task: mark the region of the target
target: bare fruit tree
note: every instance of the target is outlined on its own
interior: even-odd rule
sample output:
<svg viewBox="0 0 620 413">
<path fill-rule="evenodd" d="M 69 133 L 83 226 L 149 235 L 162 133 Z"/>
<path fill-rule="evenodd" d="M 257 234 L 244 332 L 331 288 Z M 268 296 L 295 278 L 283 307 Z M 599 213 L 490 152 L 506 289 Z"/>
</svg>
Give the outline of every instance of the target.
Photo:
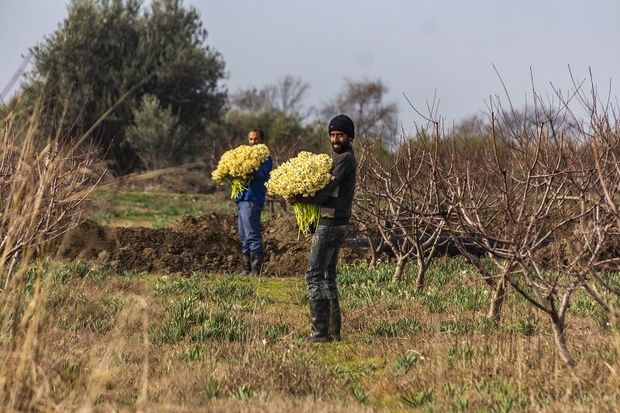
<svg viewBox="0 0 620 413">
<path fill-rule="evenodd" d="M 441 243 L 445 222 L 440 216 L 438 194 L 433 175 L 434 169 L 432 141 L 428 140 L 425 134 L 420 132 L 416 140 L 403 140 L 394 153 L 388 156 L 376 149 L 382 146 L 381 140 L 363 142 L 359 176 L 360 187 L 356 201 L 358 213 L 366 222 L 374 224 L 374 228 L 381 236 L 382 241 L 387 245 L 396 257 L 396 266 L 393 277 L 395 281 L 401 280 L 408 262 L 416 260 L 416 284 L 418 289 L 423 289 L 425 284 L 425 274 Z"/>
<path fill-rule="evenodd" d="M 580 274 L 583 286 L 592 298 L 607 312 L 612 315 L 617 326 L 620 326 L 620 156 L 620 135 L 616 130 L 611 140 L 598 143 L 594 142 L 592 146 L 598 180 L 599 199 L 603 199 L 594 212 L 588 227 L 583 233 L 589 242 L 585 243 L 591 253 L 587 262 L 582 266 Z"/>
<path fill-rule="evenodd" d="M 456 152 L 452 156 L 460 161 L 452 163 L 441 184 L 454 213 L 449 216 L 447 223 L 457 242 L 464 235 L 486 252 L 486 260 L 476 257 L 461 248 L 494 292 L 488 313 L 489 318 L 499 321 L 503 302 L 509 286 L 534 306 L 548 315 L 553 327 L 555 342 L 564 361 L 569 364 L 575 363 L 568 349 L 565 334 L 566 318 L 571 296 L 579 286 L 578 280 L 566 271 L 565 258 L 554 241 L 564 239 L 583 214 L 572 185 L 575 176 L 583 173 L 575 159 L 577 153 L 571 140 L 555 128 L 556 117 L 545 117 L 546 111 L 538 111 L 537 128 L 517 126 L 526 124 L 525 120 L 513 118 L 510 111 L 500 111 L 500 116 L 492 115 L 477 158 L 464 159 Z M 508 122 L 512 128 L 503 128 Z"/>
<path fill-rule="evenodd" d="M 581 253 L 575 272 L 579 278 L 581 287 L 614 319 L 616 325 L 620 327 L 620 135 L 619 108 L 599 99 L 590 74 L 590 90 L 578 88 L 577 98 L 588 117 L 589 122 L 585 124 L 577 121 L 573 122 L 578 133 L 582 138 L 583 156 L 587 161 L 583 169 L 587 169 L 591 175 L 592 185 L 575 185 L 580 193 L 580 200 L 584 214 L 570 246 Z M 578 82 L 574 81 L 576 89 Z"/>
</svg>

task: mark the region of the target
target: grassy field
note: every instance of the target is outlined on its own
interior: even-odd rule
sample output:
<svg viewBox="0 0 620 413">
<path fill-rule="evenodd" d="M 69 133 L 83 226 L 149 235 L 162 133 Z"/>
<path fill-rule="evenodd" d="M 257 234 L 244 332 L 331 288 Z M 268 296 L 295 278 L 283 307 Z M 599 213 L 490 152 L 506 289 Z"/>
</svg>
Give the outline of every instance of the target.
<svg viewBox="0 0 620 413">
<path fill-rule="evenodd" d="M 186 194 L 147 192 L 121 191 L 97 191 L 93 197 L 90 218 L 103 225 L 122 226 L 144 226 L 154 228 L 160 228 L 164 227 L 185 215 L 199 216 L 208 211 L 215 211 L 225 213 L 235 213 L 235 202 L 229 198 L 227 193 L 220 191 L 213 194 Z M 272 208 L 266 207 L 263 213 L 263 218 L 269 218 Z M 275 206 L 276 211 L 279 206 Z"/>
<path fill-rule="evenodd" d="M 77 410 L 116 411 L 295 411 L 299 412 L 372 411 L 501 412 L 536 411 L 616 411 L 620 405 L 620 339 L 603 312 L 586 295 L 578 295 L 571 308 L 568 332 L 571 350 L 579 361 L 574 371 L 565 366 L 556 355 L 548 320 L 517 296 L 508 296 L 502 324 L 494 325 L 484 318 L 490 296 L 471 267 L 460 258 L 437 259 L 428 272 L 428 285 L 424 292 L 416 291 L 410 274 L 399 284 L 391 283 L 393 264 L 384 262 L 371 271 L 363 263 L 342 266 L 339 277 L 343 311 L 343 341 L 324 344 L 308 344 L 309 319 L 302 271 L 283 278 L 245 278 L 230 274 L 162 274 L 131 272 L 117 273 L 91 264 L 45 261 L 26 272 L 26 288 L 14 309 L 16 320 L 36 307 L 37 330 L 24 332 L 23 346 L 15 352 L 15 366 L 21 358 L 38 360 L 31 387 L 17 388 L 15 397 L 33 401 L 23 409 L 69 411 Z M 99 196 L 100 208 L 94 215 L 101 223 L 162 226 L 184 213 L 198 214 L 215 207 L 231 212 L 232 204 L 217 197 L 162 194 L 120 193 Z M 0 343 L 6 350 L 16 338 L 7 336 L 3 328 Z"/>
<path fill-rule="evenodd" d="M 234 212 L 234 201 L 226 199 L 225 194 L 221 192 L 212 195 L 196 194 L 183 194 L 121 191 L 98 191 L 94 196 L 92 201 L 93 207 L 91 218 L 101 224 L 117 226 L 144 226 L 156 228 L 164 227 L 185 215 L 197 216 L 203 214 L 208 210 L 230 213 Z"/>
<path fill-rule="evenodd" d="M 303 278 L 243 278 L 228 274 L 189 274 L 177 275 L 128 273 L 118 274 L 91 265 L 48 263 L 44 269 L 34 268 L 28 273 L 31 287 L 37 278 L 44 281 L 39 342 L 41 370 L 48 372 L 49 395 L 60 410 L 97 406 L 104 410 L 144 408 L 151 411 L 240 410 L 357 411 L 361 410 L 404 411 L 411 409 L 422 411 L 614 411 L 620 403 L 618 336 L 611 331 L 607 321 L 584 295 L 575 301 L 570 334 L 572 349 L 581 360 L 573 374 L 555 356 L 551 334 L 544 319 L 513 295 L 509 301 L 502 327 L 484 321 L 487 291 L 469 283 L 471 269 L 460 259 L 438 260 L 431 269 L 428 290 L 419 294 L 409 283 L 391 284 L 391 264 L 384 264 L 372 272 L 361 266 L 343 266 L 340 280 L 344 318 L 344 341 L 320 345 L 304 342 L 309 326 Z"/>
</svg>

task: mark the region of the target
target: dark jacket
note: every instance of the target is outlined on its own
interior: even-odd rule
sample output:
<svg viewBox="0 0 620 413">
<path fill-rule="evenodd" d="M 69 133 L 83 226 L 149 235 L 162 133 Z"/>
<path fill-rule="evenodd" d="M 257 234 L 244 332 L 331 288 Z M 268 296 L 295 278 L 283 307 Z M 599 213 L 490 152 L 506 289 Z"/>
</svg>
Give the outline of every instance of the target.
<svg viewBox="0 0 620 413">
<path fill-rule="evenodd" d="M 334 153 L 331 173 L 335 178 L 325 188 L 319 191 L 312 197 L 300 197 L 298 201 L 312 203 L 320 205 L 320 219 L 319 223 L 331 223 L 335 225 L 346 225 L 350 220 L 356 181 L 356 160 L 354 152 L 350 145 L 346 150 L 341 153 Z"/>
<path fill-rule="evenodd" d="M 257 171 L 252 176 L 247 189 L 241 192 L 241 193 L 236 199 L 236 203 L 244 201 L 254 202 L 262 207 L 265 202 L 266 189 L 265 184 L 269 178 L 270 173 L 273 165 L 270 155 L 259 167 Z"/>
</svg>

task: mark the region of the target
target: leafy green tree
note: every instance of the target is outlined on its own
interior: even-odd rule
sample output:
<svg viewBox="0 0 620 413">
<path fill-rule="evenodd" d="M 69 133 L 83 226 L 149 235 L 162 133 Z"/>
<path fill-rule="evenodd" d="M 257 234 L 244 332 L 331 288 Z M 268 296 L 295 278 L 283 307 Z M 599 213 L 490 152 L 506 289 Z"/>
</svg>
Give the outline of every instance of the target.
<svg viewBox="0 0 620 413">
<path fill-rule="evenodd" d="M 156 96 L 144 94 L 140 107 L 134 111 L 134 125 L 127 128 L 126 137 L 127 141 L 147 169 L 159 169 L 181 163 L 189 157 L 194 149 L 190 144 L 191 140 L 186 138 L 185 128 L 179 125 L 179 118 L 172 114 L 171 108 L 162 108 Z"/>
<path fill-rule="evenodd" d="M 67 17 L 55 33 L 33 48 L 35 69 L 22 97 L 29 108 L 42 100 L 44 109 L 44 121 L 50 130 L 61 131 L 69 140 L 80 136 L 94 124 L 107 111 L 113 107 L 112 111 L 94 130 L 91 137 L 102 150 L 114 169 L 120 172 L 127 172 L 142 166 L 137 151 L 126 138 L 127 130 L 133 123 L 134 108 L 138 106 L 144 94 L 154 95 L 165 109 L 177 118 L 184 131 L 183 138 L 191 141 L 189 146 L 209 143 L 212 122 L 219 121 L 226 98 L 226 91 L 219 86 L 219 82 L 224 76 L 224 63 L 220 55 L 206 46 L 207 33 L 196 10 L 184 7 L 179 0 L 153 0 L 147 10 L 143 10 L 141 0 L 73 0 L 69 5 Z"/>
<path fill-rule="evenodd" d="M 228 145 L 235 146 L 246 141 L 248 130 L 252 128 L 260 128 L 265 132 L 266 140 L 276 163 L 284 161 L 301 150 L 307 150 L 315 152 L 320 152 L 328 149 L 325 145 L 327 141 L 327 133 L 322 134 L 314 125 L 303 125 L 299 117 L 288 115 L 278 110 L 268 110 L 260 111 L 232 109 L 225 116 L 222 128 L 222 134 L 227 137 Z"/>
<path fill-rule="evenodd" d="M 316 124 L 304 122 L 307 111 L 304 107 L 303 101 L 309 86 L 299 78 L 287 75 L 274 84 L 269 84 L 259 89 L 255 88 L 242 89 L 231 96 L 231 107 L 226 114 L 220 130 L 220 134 L 228 146 L 234 146 L 245 142 L 249 128 L 260 128 L 265 132 L 266 138 L 276 164 L 284 161 L 302 150 L 307 150 L 315 152 L 325 152 L 329 150 L 326 128 Z"/>
</svg>

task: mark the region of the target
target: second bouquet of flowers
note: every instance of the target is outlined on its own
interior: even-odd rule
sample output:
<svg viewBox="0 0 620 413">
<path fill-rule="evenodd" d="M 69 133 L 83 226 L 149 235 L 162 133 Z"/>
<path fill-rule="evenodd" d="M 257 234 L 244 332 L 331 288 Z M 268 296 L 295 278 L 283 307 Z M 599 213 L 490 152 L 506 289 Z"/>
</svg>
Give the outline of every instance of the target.
<svg viewBox="0 0 620 413">
<path fill-rule="evenodd" d="M 332 160 L 328 154 L 318 154 L 302 151 L 296 157 L 292 158 L 272 171 L 269 180 L 266 184 L 268 193 L 288 199 L 294 198 L 300 200 L 293 207 L 299 230 L 306 231 L 312 223 L 316 223 L 319 218 L 319 205 L 303 202 L 303 197 L 315 196 L 316 192 L 326 187 L 334 178 L 330 173 L 332 164 Z"/>
</svg>

